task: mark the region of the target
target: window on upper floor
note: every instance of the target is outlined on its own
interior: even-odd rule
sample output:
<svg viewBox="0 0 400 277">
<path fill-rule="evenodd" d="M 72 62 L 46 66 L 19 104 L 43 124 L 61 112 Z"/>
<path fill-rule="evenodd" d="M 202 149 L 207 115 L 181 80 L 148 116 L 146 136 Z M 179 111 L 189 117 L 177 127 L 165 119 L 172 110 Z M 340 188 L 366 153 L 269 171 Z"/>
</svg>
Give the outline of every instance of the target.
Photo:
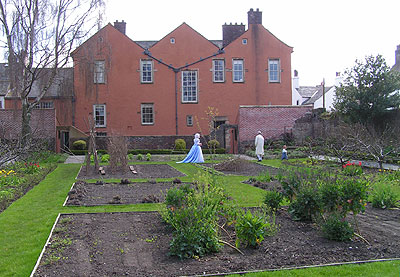
<svg viewBox="0 0 400 277">
<path fill-rule="evenodd" d="M 154 123 L 154 104 L 152 103 L 144 103 L 146 104 L 141 104 L 141 124 L 144 125 L 153 125 Z"/>
<path fill-rule="evenodd" d="M 151 60 L 141 60 L 140 63 L 141 63 L 140 67 L 141 77 L 141 83 L 153 83 L 153 61 Z"/>
<path fill-rule="evenodd" d="M 268 62 L 268 70 L 269 82 L 278 83 L 280 82 L 280 60 L 278 59 L 269 59 Z"/>
<path fill-rule="evenodd" d="M 243 59 L 234 59 L 232 62 L 232 74 L 233 82 L 244 82 L 244 64 Z"/>
<path fill-rule="evenodd" d="M 195 103 L 198 101 L 197 96 L 198 87 L 197 76 L 197 71 L 193 70 L 185 70 L 187 71 L 182 71 L 182 102 L 185 103 Z"/>
<path fill-rule="evenodd" d="M 245 45 L 247 45 L 248 41 L 247 38 L 243 38 L 242 40 L 242 44 Z"/>
<path fill-rule="evenodd" d="M 105 61 L 103 60 L 98 60 L 94 62 L 94 83 L 100 84 L 104 84 L 105 82 Z"/>
<path fill-rule="evenodd" d="M 213 61 L 213 82 L 224 82 L 225 80 L 225 64 L 224 60 L 218 59 L 214 60 Z"/>
<path fill-rule="evenodd" d="M 0 109 L 5 109 L 4 97 L 2 95 L 0 98 Z"/>
<path fill-rule="evenodd" d="M 34 109 L 52 109 L 54 106 L 52 101 L 40 101 L 42 102 L 38 102 L 34 107 Z"/>
<path fill-rule="evenodd" d="M 95 104 L 97 105 L 93 105 L 93 111 L 94 117 L 95 127 L 106 127 L 106 105 L 104 104 L 98 105 L 100 104 Z"/>
<path fill-rule="evenodd" d="M 187 126 L 193 126 L 193 116 L 191 115 L 187 115 L 186 120 Z"/>
</svg>

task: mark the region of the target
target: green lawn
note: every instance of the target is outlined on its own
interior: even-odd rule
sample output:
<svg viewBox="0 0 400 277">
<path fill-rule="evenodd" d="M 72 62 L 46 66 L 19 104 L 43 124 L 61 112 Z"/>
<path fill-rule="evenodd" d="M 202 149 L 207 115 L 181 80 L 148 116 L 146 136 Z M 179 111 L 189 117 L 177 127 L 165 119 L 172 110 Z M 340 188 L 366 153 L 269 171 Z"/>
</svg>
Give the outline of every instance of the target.
<svg viewBox="0 0 400 277">
<path fill-rule="evenodd" d="M 29 276 L 48 237 L 58 213 L 108 212 L 127 211 L 156 211 L 160 204 L 145 204 L 114 206 L 82 207 L 62 207 L 69 190 L 78 172 L 80 165 L 72 164 L 61 164 L 38 185 L 0 214 L 0 276 Z M 400 276 L 400 261 L 356 265 L 352 265 L 307 269 L 258 273 L 250 276 L 381 276 Z M 233 176 L 221 178 L 222 184 L 226 190 L 237 202 L 241 206 L 257 206 L 262 203 L 266 191 L 241 183 L 249 177 Z M 169 161 L 168 164 L 188 175 L 180 180 L 187 182 L 192 181 L 192 176 L 201 169 L 191 164 L 178 164 Z M 273 166 L 280 166 L 280 160 L 263 161 L 263 163 Z M 158 179 L 157 181 L 166 181 L 169 179 Z"/>
</svg>

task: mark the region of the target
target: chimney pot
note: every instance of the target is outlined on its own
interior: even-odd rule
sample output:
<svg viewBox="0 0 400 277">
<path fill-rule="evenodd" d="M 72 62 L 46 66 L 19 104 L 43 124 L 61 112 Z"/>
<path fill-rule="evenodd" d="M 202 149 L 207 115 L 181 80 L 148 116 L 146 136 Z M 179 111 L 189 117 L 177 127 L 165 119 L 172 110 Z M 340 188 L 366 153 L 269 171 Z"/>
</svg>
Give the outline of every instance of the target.
<svg viewBox="0 0 400 277">
<path fill-rule="evenodd" d="M 252 8 L 248 13 L 248 24 L 262 24 L 262 13 L 257 7 L 257 9 L 255 12 Z"/>
<path fill-rule="evenodd" d="M 126 21 L 125 23 L 123 19 L 120 23 L 117 19 L 114 23 L 114 27 L 119 31 L 124 34 L 126 34 Z"/>
</svg>

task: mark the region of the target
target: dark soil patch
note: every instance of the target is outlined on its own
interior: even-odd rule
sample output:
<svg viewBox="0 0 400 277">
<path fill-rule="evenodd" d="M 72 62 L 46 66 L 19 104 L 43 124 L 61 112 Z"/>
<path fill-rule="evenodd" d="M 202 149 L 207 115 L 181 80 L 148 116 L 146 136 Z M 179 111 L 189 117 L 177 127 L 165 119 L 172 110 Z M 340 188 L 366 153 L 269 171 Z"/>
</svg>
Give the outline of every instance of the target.
<svg viewBox="0 0 400 277">
<path fill-rule="evenodd" d="M 170 178 L 187 176 L 174 168 L 166 164 L 134 164 L 134 168 L 137 174 L 133 174 L 128 167 L 125 172 L 117 172 L 113 174 L 108 166 L 103 166 L 105 170 L 105 175 L 100 174 L 94 170 L 94 166 L 91 166 L 88 172 L 86 172 L 86 165 L 82 166 L 77 178 L 80 179 L 100 179 L 98 178 L 111 179 L 113 178 L 118 179 L 126 178 L 133 179 L 162 178 Z"/>
<path fill-rule="evenodd" d="M 235 159 L 233 160 L 225 161 L 214 165 L 214 169 L 225 174 L 229 175 L 229 174 L 233 175 L 246 176 L 257 176 L 267 171 L 271 176 L 276 175 L 279 171 L 279 169 L 273 167 L 267 166 L 257 163 L 241 159 Z M 212 167 L 212 164 L 202 164 L 207 167 Z"/>
<path fill-rule="evenodd" d="M 154 212 L 85 214 L 63 215 L 58 223 L 35 276 L 169 276 L 205 274 L 266 269 L 276 269 L 287 267 L 388 258 L 400 257 L 400 215 L 399 210 L 379 210 L 368 207 L 366 214 L 359 216 L 360 227 L 362 235 L 370 242 L 370 246 L 363 241 L 335 242 L 324 239 L 314 225 L 310 223 L 295 222 L 290 219 L 286 211 L 279 211 L 276 219 L 281 228 L 276 236 L 268 237 L 258 249 L 243 249 L 244 256 L 240 254 L 231 248 L 225 246 L 220 253 L 206 256 L 198 259 L 180 260 L 175 257 L 168 256 L 168 247 L 172 237 L 170 229 L 162 222 L 159 214 Z M 67 243 L 60 246 L 62 241 Z"/>
<path fill-rule="evenodd" d="M 166 191 L 176 185 L 171 182 L 155 182 L 120 184 L 122 183 L 105 183 L 99 182 L 95 184 L 93 183 L 87 183 L 83 181 L 78 181 L 70 191 L 66 205 L 90 206 L 110 204 L 126 204 L 149 203 L 154 203 L 163 202 Z"/>
<path fill-rule="evenodd" d="M 251 179 L 250 179 L 246 181 L 243 181 L 243 183 L 249 184 L 256 187 L 266 190 L 271 191 L 282 191 L 282 184 L 277 180 L 276 180 L 269 182 L 262 182 Z"/>
</svg>

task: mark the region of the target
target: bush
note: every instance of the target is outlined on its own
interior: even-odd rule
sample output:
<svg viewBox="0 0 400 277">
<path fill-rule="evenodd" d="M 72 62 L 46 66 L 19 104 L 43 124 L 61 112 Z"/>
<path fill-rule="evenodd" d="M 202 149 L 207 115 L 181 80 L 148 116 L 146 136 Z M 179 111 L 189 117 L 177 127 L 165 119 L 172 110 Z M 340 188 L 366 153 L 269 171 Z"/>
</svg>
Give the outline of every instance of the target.
<svg viewBox="0 0 400 277">
<path fill-rule="evenodd" d="M 343 217 L 336 213 L 334 213 L 329 216 L 326 221 L 322 224 L 322 228 L 323 236 L 328 239 L 338 241 L 349 241 L 352 237 L 354 233 L 353 229 L 347 221 L 345 221 Z"/>
<path fill-rule="evenodd" d="M 361 162 L 360 161 L 358 165 L 354 164 L 356 163 L 351 163 L 349 162 L 342 166 L 342 173 L 347 176 L 358 176 L 362 174 L 363 172 L 361 164 Z"/>
<path fill-rule="evenodd" d="M 108 154 L 103 154 L 105 155 L 101 155 L 101 157 L 100 161 L 103 162 L 109 162 L 110 158 L 110 155 Z"/>
<path fill-rule="evenodd" d="M 146 155 L 146 160 L 149 161 L 151 160 L 151 155 L 152 154 L 148 153 Z"/>
<path fill-rule="evenodd" d="M 74 150 L 85 150 L 86 148 L 86 142 L 83 140 L 78 140 L 72 143 L 74 144 L 72 145 Z"/>
<path fill-rule="evenodd" d="M 127 157 L 128 160 L 133 160 L 134 156 L 133 154 L 128 154 Z"/>
<path fill-rule="evenodd" d="M 277 211 L 280 207 L 280 203 L 282 202 L 283 198 L 283 194 L 277 191 L 267 191 L 267 193 L 265 197 L 264 202 L 268 208 L 269 208 L 273 211 Z"/>
<path fill-rule="evenodd" d="M 372 206 L 376 208 L 380 208 L 383 209 L 395 207 L 397 206 L 397 195 L 393 188 L 390 184 L 384 183 L 380 183 L 376 184 L 371 196 L 372 196 Z"/>
<path fill-rule="evenodd" d="M 291 215 L 293 220 L 308 221 L 312 221 L 313 217 L 320 212 L 320 201 L 318 193 L 316 189 L 310 186 L 303 186 L 300 190 L 295 199 L 291 202 L 288 210 Z"/>
<path fill-rule="evenodd" d="M 181 139 L 176 139 L 175 142 L 175 150 L 185 150 L 186 148 L 186 144 L 185 140 Z"/>
<path fill-rule="evenodd" d="M 236 247 L 239 247 L 242 242 L 246 246 L 250 246 L 255 248 L 259 246 L 264 239 L 264 235 L 274 235 L 278 231 L 273 218 L 272 223 L 268 222 L 269 218 L 266 214 L 256 213 L 252 214 L 249 210 L 245 213 L 241 213 L 237 219 L 237 222 L 235 226 L 236 238 Z"/>
<path fill-rule="evenodd" d="M 265 171 L 261 173 L 256 177 L 256 179 L 257 181 L 262 182 L 270 182 L 274 180 L 274 178 L 270 175 L 269 171 Z"/>
<path fill-rule="evenodd" d="M 143 160 L 143 154 L 138 154 L 137 156 L 137 160 L 141 160 L 139 161 Z"/>
<path fill-rule="evenodd" d="M 220 147 L 220 143 L 216 140 L 215 139 L 208 141 L 208 147 L 212 149 L 216 149 Z"/>
<path fill-rule="evenodd" d="M 359 213 L 365 211 L 365 209 L 367 198 L 367 185 L 368 185 L 367 181 L 360 179 L 344 179 L 340 180 L 341 184 L 342 204 L 343 214 L 347 214 L 350 210 L 354 216 Z"/>
<path fill-rule="evenodd" d="M 342 199 L 340 186 L 335 181 L 329 182 L 331 181 L 325 181 L 327 182 L 322 182 L 319 188 L 321 204 L 323 211 L 328 212 L 332 212 L 337 211 L 340 205 L 341 205 L 341 201 Z"/>
</svg>

